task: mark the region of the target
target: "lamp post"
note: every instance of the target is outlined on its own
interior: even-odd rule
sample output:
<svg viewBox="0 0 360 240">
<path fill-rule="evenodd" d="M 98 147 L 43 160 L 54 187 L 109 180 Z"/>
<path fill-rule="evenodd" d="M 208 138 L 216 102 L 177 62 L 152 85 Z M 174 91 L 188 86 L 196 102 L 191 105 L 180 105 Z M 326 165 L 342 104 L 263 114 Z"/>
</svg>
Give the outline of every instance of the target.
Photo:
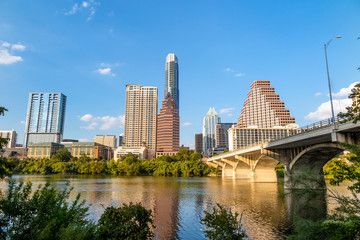
<svg viewBox="0 0 360 240">
<path fill-rule="evenodd" d="M 337 38 L 341 38 L 341 36 L 336 36 L 332 38 L 325 44 L 324 45 L 325 54 L 326 64 L 327 73 L 328 83 L 329 90 L 330 100 L 332 115 L 332 117 L 331 122 L 335 123 L 335 118 L 333 105 L 332 96 L 330 80 L 329 70 L 328 66 L 327 53 L 327 48 L 333 39 Z"/>
</svg>

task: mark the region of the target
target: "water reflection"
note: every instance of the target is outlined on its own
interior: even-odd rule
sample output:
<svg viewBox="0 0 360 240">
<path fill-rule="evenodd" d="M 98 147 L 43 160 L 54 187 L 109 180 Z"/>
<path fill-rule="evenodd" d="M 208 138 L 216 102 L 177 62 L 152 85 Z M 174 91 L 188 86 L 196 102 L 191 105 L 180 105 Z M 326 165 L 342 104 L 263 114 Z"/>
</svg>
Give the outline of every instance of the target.
<svg viewBox="0 0 360 240">
<path fill-rule="evenodd" d="M 13 177 L 17 180 L 33 182 L 35 187 L 48 181 L 53 183 L 60 190 L 68 181 L 74 189 L 71 195 L 71 199 L 75 198 L 77 194 L 81 192 L 81 198 L 86 200 L 90 205 L 90 219 L 98 220 L 106 207 L 111 205 L 116 206 L 131 202 L 140 202 L 145 207 L 152 210 L 156 227 L 156 239 L 204 239 L 202 231 L 203 227 L 200 223 L 204 210 L 210 211 L 217 203 L 230 208 L 234 211 L 243 212 L 243 220 L 247 233 L 251 239 L 284 239 L 291 229 L 295 216 L 311 217 L 309 213 L 314 213 L 318 216 L 326 216 L 326 191 L 311 200 L 302 195 L 300 197 L 293 193 L 284 192 L 283 183 L 251 183 L 247 180 L 227 178 L 177 178 L 155 177 L 113 177 L 57 175 L 21 175 Z M 5 182 L 0 182 L 0 189 L 6 189 Z M 303 208 L 304 204 L 309 204 L 309 208 Z"/>
</svg>

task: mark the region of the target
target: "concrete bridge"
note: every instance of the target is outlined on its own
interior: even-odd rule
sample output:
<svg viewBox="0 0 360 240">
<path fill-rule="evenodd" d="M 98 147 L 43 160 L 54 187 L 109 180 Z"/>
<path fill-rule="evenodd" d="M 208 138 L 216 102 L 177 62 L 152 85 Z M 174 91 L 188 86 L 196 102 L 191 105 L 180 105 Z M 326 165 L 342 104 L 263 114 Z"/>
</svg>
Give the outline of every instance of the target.
<svg viewBox="0 0 360 240">
<path fill-rule="evenodd" d="M 342 154 L 345 149 L 338 143 L 342 142 L 359 145 L 360 129 L 360 123 L 340 123 L 337 121 L 333 123 L 329 120 L 324 120 L 299 129 L 297 134 L 280 139 L 252 146 L 242 149 L 214 156 L 207 159 L 207 164 L 222 169 L 222 177 L 244 178 L 248 178 L 253 182 L 276 182 L 277 178 L 275 168 L 279 162 L 285 165 L 285 188 L 303 188 L 307 186 L 316 189 L 326 188 L 323 172 L 323 167 L 328 161 L 337 156 Z"/>
</svg>

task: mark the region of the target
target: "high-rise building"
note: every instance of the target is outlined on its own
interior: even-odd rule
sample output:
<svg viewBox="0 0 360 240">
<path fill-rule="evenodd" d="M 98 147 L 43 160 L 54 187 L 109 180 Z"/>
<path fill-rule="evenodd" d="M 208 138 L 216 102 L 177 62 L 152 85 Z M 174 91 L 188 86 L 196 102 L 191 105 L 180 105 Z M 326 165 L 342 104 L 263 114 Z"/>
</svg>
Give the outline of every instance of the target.
<svg viewBox="0 0 360 240">
<path fill-rule="evenodd" d="M 117 139 L 115 135 L 96 135 L 94 138 L 94 142 L 98 143 L 100 144 L 111 148 L 114 149 L 117 147 Z"/>
<path fill-rule="evenodd" d="M 231 123 L 217 123 L 215 127 L 215 136 L 216 148 L 222 148 L 229 149 L 228 130 L 230 128 L 235 124 Z"/>
<path fill-rule="evenodd" d="M 215 125 L 221 122 L 221 120 L 214 108 L 210 108 L 203 120 L 203 153 L 209 155 L 212 153 L 212 149 L 215 148 L 216 144 L 215 133 Z"/>
<path fill-rule="evenodd" d="M 167 93 L 170 93 L 172 98 L 173 98 L 176 103 L 176 107 L 179 111 L 179 73 L 178 60 L 175 54 L 173 53 L 169 53 L 166 58 L 165 71 L 165 80 L 164 99 L 167 95 Z"/>
<path fill-rule="evenodd" d="M 157 132 L 156 157 L 165 155 L 170 156 L 175 155 L 179 150 L 179 117 L 175 102 L 172 98 L 170 93 L 168 93 L 162 103 L 162 107 L 158 116 L 157 123 Z"/>
<path fill-rule="evenodd" d="M 66 105 L 66 96 L 61 93 L 30 93 L 28 110 L 25 133 L 24 138 L 24 147 L 27 147 L 28 143 L 37 143 L 50 142 L 61 143 L 63 136 Z"/>
<path fill-rule="evenodd" d="M 124 133 L 123 133 L 119 135 L 119 146 L 121 146 L 125 144 L 124 135 Z"/>
<path fill-rule="evenodd" d="M 203 151 L 203 134 L 201 133 L 197 134 L 195 134 L 195 152 L 200 153 L 204 152 Z"/>
<path fill-rule="evenodd" d="M 144 87 L 141 85 L 126 85 L 126 97 L 125 120 L 125 130 L 124 134 L 125 140 L 125 145 L 128 147 L 140 147 L 144 146 L 148 147 L 150 151 L 150 155 L 155 153 L 156 147 L 156 135 L 157 113 L 157 87 Z"/>
<path fill-rule="evenodd" d="M 16 131 L 14 130 L 10 130 L 12 131 L 0 131 L 0 138 L 4 138 L 8 140 L 7 144 L 3 147 L 6 148 L 14 148 L 16 147 L 17 135 Z"/>
<path fill-rule="evenodd" d="M 279 94 L 275 94 L 275 88 L 270 86 L 270 80 L 256 80 L 251 84 L 251 88 L 248 94 L 248 98 L 245 100 L 237 126 L 240 127 L 247 127 L 270 128 L 280 126 L 284 126 L 295 122 L 295 118 L 290 116 L 290 112 L 287 108 L 286 110 L 284 102 L 280 101 Z"/>
</svg>

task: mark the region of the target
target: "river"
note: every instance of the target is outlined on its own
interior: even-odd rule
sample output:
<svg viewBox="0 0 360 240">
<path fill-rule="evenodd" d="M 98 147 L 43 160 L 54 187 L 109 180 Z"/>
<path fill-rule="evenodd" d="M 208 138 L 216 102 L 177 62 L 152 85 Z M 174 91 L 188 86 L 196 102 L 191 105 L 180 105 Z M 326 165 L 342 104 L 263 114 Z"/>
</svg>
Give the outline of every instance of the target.
<svg viewBox="0 0 360 240">
<path fill-rule="evenodd" d="M 90 219 L 98 220 L 106 207 L 111 205 L 119 206 L 123 203 L 139 202 L 145 207 L 152 210 L 156 227 L 156 239 L 204 239 L 203 227 L 200 223 L 200 219 L 203 215 L 204 210 L 211 211 L 213 206 L 217 203 L 230 208 L 234 211 L 243 212 L 243 224 L 250 239 L 284 239 L 291 231 L 293 222 L 296 215 L 314 218 L 323 216 L 334 208 L 334 203 L 329 199 L 327 191 L 320 191 L 316 198 L 310 201 L 310 206 L 303 207 L 301 203 L 309 201 L 303 196 L 285 192 L 282 183 L 251 183 L 247 180 L 211 177 L 176 178 L 168 177 L 121 177 L 99 176 L 67 175 L 16 175 L 11 178 L 20 181 L 31 181 L 35 187 L 46 182 L 51 182 L 56 188 L 61 189 L 68 181 L 74 189 L 71 195 L 72 200 L 79 193 L 90 205 Z M 346 188 L 349 183 L 338 187 L 328 186 L 340 193 L 350 195 Z M 4 191 L 7 183 L 3 180 L 0 184 L 0 189 Z"/>
</svg>

